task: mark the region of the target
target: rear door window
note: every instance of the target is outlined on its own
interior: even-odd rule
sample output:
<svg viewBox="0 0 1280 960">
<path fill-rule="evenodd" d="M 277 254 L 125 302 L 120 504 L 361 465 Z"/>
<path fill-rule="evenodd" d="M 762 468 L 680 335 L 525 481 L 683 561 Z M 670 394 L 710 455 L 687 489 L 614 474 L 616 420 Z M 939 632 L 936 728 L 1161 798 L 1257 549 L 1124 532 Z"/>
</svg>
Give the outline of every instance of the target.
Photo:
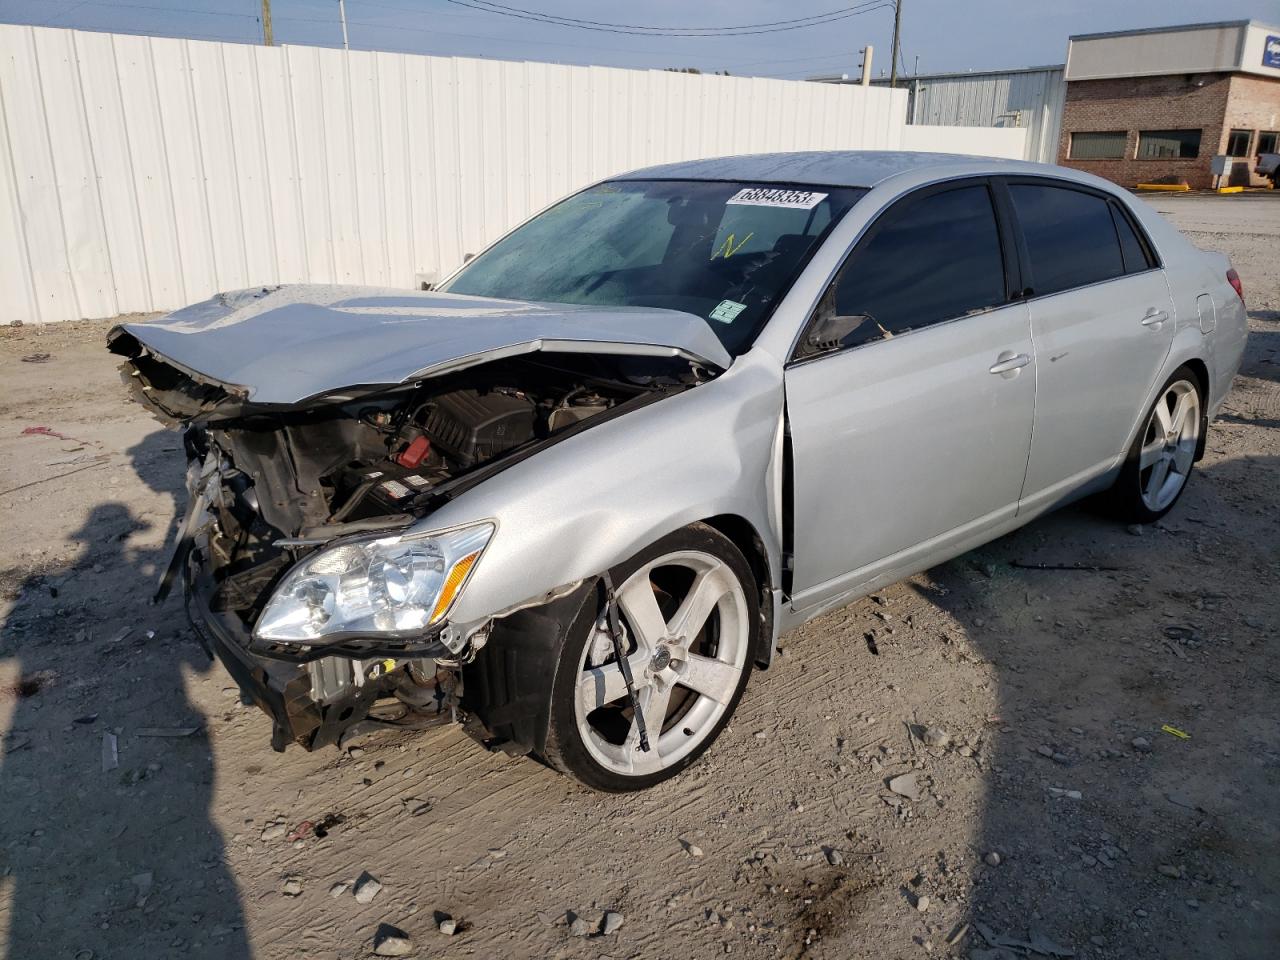
<svg viewBox="0 0 1280 960">
<path fill-rule="evenodd" d="M 1125 273 L 1125 262 L 1108 201 L 1102 196 L 1074 189 L 1044 184 L 1012 183 L 1009 187 L 1015 212 L 1023 234 L 1030 259 L 1031 275 L 1030 286 L 1034 295 L 1046 295 L 1119 277 Z"/>
<path fill-rule="evenodd" d="M 824 310 L 863 319 L 840 346 L 852 347 L 998 306 L 1007 300 L 1003 255 L 991 194 L 985 183 L 908 198 L 886 212 L 851 256 L 824 303 Z"/>
</svg>

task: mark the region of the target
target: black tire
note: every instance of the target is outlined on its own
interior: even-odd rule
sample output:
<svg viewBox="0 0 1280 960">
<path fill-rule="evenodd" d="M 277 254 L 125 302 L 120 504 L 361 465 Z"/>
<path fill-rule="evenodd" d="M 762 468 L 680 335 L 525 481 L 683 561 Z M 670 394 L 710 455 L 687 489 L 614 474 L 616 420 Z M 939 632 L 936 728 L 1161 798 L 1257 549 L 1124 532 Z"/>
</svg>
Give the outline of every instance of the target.
<svg viewBox="0 0 1280 960">
<path fill-rule="evenodd" d="M 1143 498 L 1143 486 L 1147 475 L 1141 464 L 1141 450 L 1152 438 L 1152 421 L 1157 404 L 1168 403 L 1169 392 L 1179 384 L 1188 384 L 1194 391 L 1197 401 L 1196 421 L 1197 440 L 1202 442 L 1204 400 L 1203 391 L 1199 378 L 1191 367 L 1184 365 L 1176 370 L 1160 390 L 1155 401 L 1144 416 L 1143 422 L 1129 450 L 1117 481 L 1109 492 L 1109 504 L 1114 517 L 1125 523 L 1148 524 L 1156 522 L 1171 511 L 1185 491 L 1194 468 L 1194 457 L 1188 466 L 1181 485 L 1171 500 L 1154 510 Z"/>
<path fill-rule="evenodd" d="M 634 573 L 657 558 L 679 551 L 699 551 L 722 561 L 741 585 L 747 608 L 747 640 L 746 661 L 725 712 L 694 749 L 659 771 L 642 775 L 623 775 L 605 766 L 589 753 L 574 714 L 578 680 L 586 645 L 591 642 L 598 618 L 605 613 L 603 589 L 590 608 L 596 616 L 579 616 L 562 648 L 551 689 L 545 745 L 537 756 L 548 765 L 593 789 L 614 793 L 646 789 L 677 775 L 699 758 L 724 730 L 741 698 L 763 641 L 759 602 L 759 587 L 745 557 L 732 541 L 708 525 L 696 523 L 669 534 L 610 571 L 612 582 L 619 587 Z"/>
</svg>

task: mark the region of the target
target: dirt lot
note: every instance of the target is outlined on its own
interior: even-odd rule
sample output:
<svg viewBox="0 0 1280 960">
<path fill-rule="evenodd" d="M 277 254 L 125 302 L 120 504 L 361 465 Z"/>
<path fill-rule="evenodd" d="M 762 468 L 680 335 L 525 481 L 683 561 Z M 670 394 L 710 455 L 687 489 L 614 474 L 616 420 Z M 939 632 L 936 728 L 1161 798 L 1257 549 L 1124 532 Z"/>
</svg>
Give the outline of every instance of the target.
<svg viewBox="0 0 1280 960">
<path fill-rule="evenodd" d="M 367 957 L 380 922 L 408 932 L 415 957 L 944 957 L 1212 958 L 1273 956 L 1280 939 L 1280 518 L 1280 195 L 1155 200 L 1197 243 L 1229 253 L 1244 279 L 1253 325 L 1248 358 L 1190 489 L 1167 521 L 1136 535 L 1083 507 L 1070 509 L 785 636 L 785 656 L 753 679 L 735 722 L 705 760 L 677 781 L 640 796 L 593 795 L 533 762 L 486 754 L 456 729 L 363 741 L 358 751 L 272 754 L 266 716 L 240 705 L 229 677 L 203 657 L 176 601 L 156 609 L 146 601 L 181 498 L 179 441 L 127 401 L 98 323 L 3 330 L 0 340 L 0 955 L 14 958 Z M 918 802 L 893 797 L 885 779 L 915 769 L 923 792 Z M 383 885 L 369 904 L 333 887 L 369 872 Z M 597 929 L 606 909 L 625 918 L 609 935 L 572 936 L 573 915 Z M 951 743 L 931 748 L 907 734 L 909 724 L 940 726 Z M 330 815 L 342 821 L 294 842 L 287 832 Z M 119 766 L 104 772 L 103 744 L 114 734 Z M 437 912 L 462 921 L 455 937 L 437 931 Z M 1088 570 L 1033 569 L 1037 564 L 1090 566 Z M 63 435 L 23 435 L 36 425 Z"/>
</svg>

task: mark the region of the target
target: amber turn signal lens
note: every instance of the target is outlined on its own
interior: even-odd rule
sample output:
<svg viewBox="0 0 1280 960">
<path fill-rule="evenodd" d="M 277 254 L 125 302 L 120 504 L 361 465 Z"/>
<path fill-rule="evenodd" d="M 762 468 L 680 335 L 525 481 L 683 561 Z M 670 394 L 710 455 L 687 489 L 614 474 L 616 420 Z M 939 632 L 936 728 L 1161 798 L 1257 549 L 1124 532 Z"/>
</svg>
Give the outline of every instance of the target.
<svg viewBox="0 0 1280 960">
<path fill-rule="evenodd" d="M 480 554 L 479 550 L 461 559 L 453 566 L 444 583 L 430 620 L 432 624 L 438 622 L 448 610 Z"/>
</svg>

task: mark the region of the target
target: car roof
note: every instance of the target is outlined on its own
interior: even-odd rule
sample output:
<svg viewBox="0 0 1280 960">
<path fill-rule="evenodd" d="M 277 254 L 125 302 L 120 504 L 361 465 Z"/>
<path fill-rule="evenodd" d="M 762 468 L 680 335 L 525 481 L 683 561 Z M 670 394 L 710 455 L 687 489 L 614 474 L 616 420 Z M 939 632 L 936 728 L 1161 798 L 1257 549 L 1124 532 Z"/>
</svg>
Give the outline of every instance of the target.
<svg viewBox="0 0 1280 960">
<path fill-rule="evenodd" d="M 712 158 L 663 164 L 629 172 L 613 179 L 657 179 L 732 180 L 856 187 L 871 187 L 891 177 L 906 173 L 935 171 L 941 176 L 961 171 L 967 174 L 994 173 L 1017 173 L 1072 177 L 1073 172 L 1053 165 L 1014 160 L 953 154 L 899 151 L 859 151 L 851 150 L 766 153 Z"/>
</svg>

